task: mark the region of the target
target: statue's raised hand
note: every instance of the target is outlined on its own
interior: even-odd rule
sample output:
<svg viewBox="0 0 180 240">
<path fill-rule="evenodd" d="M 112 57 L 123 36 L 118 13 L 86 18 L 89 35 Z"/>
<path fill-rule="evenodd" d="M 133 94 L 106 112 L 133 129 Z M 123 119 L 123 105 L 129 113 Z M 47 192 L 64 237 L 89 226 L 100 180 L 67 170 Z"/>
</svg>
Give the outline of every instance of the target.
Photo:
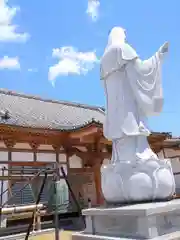
<svg viewBox="0 0 180 240">
<path fill-rule="evenodd" d="M 169 42 L 166 42 L 160 47 L 159 52 L 162 54 L 164 54 L 168 52 L 169 48 Z"/>
</svg>

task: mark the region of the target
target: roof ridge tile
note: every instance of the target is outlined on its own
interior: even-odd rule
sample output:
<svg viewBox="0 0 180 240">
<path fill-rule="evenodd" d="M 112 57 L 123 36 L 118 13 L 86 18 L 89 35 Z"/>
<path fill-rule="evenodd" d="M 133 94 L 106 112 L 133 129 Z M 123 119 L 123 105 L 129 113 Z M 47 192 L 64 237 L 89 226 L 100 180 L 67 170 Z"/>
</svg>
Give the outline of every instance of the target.
<svg viewBox="0 0 180 240">
<path fill-rule="evenodd" d="M 20 93 L 13 91 L 5 89 L 0 88 L 0 94 L 10 95 L 12 96 L 16 96 L 18 97 L 30 99 L 37 100 L 45 102 L 60 104 L 63 104 L 69 106 L 73 106 L 82 108 L 95 110 L 97 111 L 104 112 L 104 107 L 99 106 L 95 106 L 81 103 L 68 101 L 62 100 L 56 100 L 43 98 L 39 96 L 32 95 L 21 93 Z"/>
</svg>

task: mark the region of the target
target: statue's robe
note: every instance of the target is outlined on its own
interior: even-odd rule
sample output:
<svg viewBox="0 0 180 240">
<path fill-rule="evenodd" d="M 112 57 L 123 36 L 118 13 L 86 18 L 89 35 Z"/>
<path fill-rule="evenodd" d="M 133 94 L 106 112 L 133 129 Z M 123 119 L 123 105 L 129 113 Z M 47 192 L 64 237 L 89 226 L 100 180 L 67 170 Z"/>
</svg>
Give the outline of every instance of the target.
<svg viewBox="0 0 180 240">
<path fill-rule="evenodd" d="M 148 136 L 150 132 L 145 124 L 145 120 L 147 117 L 155 115 L 161 112 L 163 104 L 163 99 L 161 79 L 161 66 L 162 60 L 161 55 L 158 51 L 153 57 L 145 61 L 141 61 L 133 48 L 126 43 L 111 45 L 106 49 L 101 61 L 101 78 L 103 81 L 106 97 L 106 116 L 104 126 L 104 133 L 105 137 L 111 140 L 115 139 L 119 139 L 125 136 Z"/>
</svg>

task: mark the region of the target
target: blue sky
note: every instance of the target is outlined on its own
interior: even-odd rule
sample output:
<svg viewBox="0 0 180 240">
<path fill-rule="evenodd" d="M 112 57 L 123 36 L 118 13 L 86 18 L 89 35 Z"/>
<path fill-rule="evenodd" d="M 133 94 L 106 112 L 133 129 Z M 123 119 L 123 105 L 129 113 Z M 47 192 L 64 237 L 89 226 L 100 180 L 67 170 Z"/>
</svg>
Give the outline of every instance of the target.
<svg viewBox="0 0 180 240">
<path fill-rule="evenodd" d="M 104 95 L 99 76 L 99 69 L 98 60 L 101 56 L 106 44 L 109 30 L 114 26 L 121 26 L 125 28 L 127 32 L 127 40 L 136 50 L 141 58 L 145 59 L 151 56 L 166 41 L 170 41 L 170 52 L 163 66 L 163 81 L 165 102 L 163 111 L 160 116 L 150 119 L 150 128 L 156 131 L 169 131 L 176 135 L 180 135 L 180 80 L 179 76 L 180 62 L 180 0 L 174 0 L 169 1 L 157 0 L 146 1 L 138 0 L 137 1 L 129 0 L 124 1 L 118 0 L 113 0 L 109 1 L 105 0 L 96 1 L 80 0 L 77 1 L 71 0 L 62 1 L 58 0 L 47 0 L 43 1 L 37 0 L 8 0 L 10 1 L 1 0 L 0 5 L 0 87 L 29 94 L 38 95 L 48 98 L 73 101 L 95 105 L 104 105 Z"/>
</svg>

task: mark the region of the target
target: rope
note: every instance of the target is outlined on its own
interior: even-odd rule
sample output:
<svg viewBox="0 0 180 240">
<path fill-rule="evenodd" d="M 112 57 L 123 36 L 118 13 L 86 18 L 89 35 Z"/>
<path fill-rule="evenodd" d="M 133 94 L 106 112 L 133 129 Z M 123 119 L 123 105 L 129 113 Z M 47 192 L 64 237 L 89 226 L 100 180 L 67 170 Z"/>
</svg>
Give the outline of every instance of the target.
<svg viewBox="0 0 180 240">
<path fill-rule="evenodd" d="M 43 181 L 39 192 L 35 205 L 36 203 L 36 206 L 39 204 L 41 196 L 42 193 L 47 179 L 47 172 L 45 172 L 44 180 Z M 29 225 L 26 236 L 25 235 L 25 240 L 28 240 L 30 234 L 30 230 L 31 230 L 33 224 L 36 211 L 36 208 L 33 212 L 30 224 Z"/>
</svg>

